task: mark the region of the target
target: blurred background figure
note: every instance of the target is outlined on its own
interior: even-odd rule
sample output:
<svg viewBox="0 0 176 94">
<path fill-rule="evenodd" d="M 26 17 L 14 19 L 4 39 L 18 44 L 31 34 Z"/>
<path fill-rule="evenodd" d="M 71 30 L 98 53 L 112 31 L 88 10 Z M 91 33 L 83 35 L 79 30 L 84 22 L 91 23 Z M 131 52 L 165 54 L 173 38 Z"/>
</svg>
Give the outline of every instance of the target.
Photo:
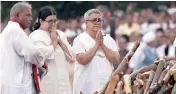
<svg viewBox="0 0 176 94">
<path fill-rule="evenodd" d="M 142 38 L 142 42 L 144 43 L 141 43 L 141 44 L 132 58 L 131 62 L 130 63 L 130 68 L 132 68 L 134 70 L 141 69 L 143 67 L 148 66 L 154 63 L 154 59 L 158 58 L 158 54 L 157 54 L 155 46 L 156 34 L 153 32 L 150 32 L 146 33 Z"/>
<path fill-rule="evenodd" d="M 119 51 L 120 57 L 120 63 L 122 60 L 128 52 L 127 46 L 129 41 L 129 37 L 126 35 L 121 35 L 118 40 Z M 118 66 L 118 64 L 114 64 L 114 65 L 115 70 Z"/>
<path fill-rule="evenodd" d="M 67 27 L 66 26 L 66 21 L 61 19 L 59 19 L 57 23 L 57 29 L 62 31 L 65 32 Z"/>
</svg>

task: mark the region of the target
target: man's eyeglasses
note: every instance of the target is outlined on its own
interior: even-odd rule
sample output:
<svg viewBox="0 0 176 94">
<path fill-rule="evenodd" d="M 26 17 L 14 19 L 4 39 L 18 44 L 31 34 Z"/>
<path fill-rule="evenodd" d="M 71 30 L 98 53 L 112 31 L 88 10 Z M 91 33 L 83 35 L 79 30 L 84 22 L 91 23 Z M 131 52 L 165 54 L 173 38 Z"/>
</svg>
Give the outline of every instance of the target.
<svg viewBox="0 0 176 94">
<path fill-rule="evenodd" d="M 55 23 L 57 23 L 57 20 L 50 20 L 46 21 L 48 20 L 44 20 L 50 24 Z"/>
<path fill-rule="evenodd" d="M 103 20 L 100 18 L 94 18 L 90 20 L 85 20 L 88 21 L 89 21 L 93 23 L 97 23 L 101 22 L 102 24 Z"/>
</svg>

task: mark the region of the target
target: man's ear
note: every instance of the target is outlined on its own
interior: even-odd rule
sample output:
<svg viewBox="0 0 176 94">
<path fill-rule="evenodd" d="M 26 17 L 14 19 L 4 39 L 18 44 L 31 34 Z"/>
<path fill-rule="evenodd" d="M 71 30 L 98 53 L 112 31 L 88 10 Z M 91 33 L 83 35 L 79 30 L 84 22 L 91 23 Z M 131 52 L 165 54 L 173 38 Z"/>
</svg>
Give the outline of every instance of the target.
<svg viewBox="0 0 176 94">
<path fill-rule="evenodd" d="M 18 16 L 16 17 L 19 17 L 19 13 L 15 14 Z"/>
<path fill-rule="evenodd" d="M 18 18 L 19 17 L 19 13 L 15 13 L 17 14 L 14 16 Z"/>
<path fill-rule="evenodd" d="M 42 19 L 39 19 L 40 23 L 41 25 L 43 21 Z"/>
<path fill-rule="evenodd" d="M 18 20 L 19 18 L 19 13 L 16 13 L 13 18 L 13 19 Z"/>
</svg>

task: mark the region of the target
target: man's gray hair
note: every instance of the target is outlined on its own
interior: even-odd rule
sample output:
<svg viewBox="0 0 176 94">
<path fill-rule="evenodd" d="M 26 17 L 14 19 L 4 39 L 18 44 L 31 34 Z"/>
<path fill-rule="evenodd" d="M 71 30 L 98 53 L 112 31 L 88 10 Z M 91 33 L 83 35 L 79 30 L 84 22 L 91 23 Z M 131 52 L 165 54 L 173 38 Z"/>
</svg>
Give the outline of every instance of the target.
<svg viewBox="0 0 176 94">
<path fill-rule="evenodd" d="M 27 7 L 31 9 L 32 7 L 30 6 L 32 5 L 27 2 L 19 2 L 15 4 L 11 9 L 10 14 L 10 18 L 12 18 L 18 13 L 24 12 L 23 11 L 24 7 Z"/>
<path fill-rule="evenodd" d="M 100 11 L 97 9 L 91 9 L 87 11 L 84 15 L 84 19 L 85 21 L 89 19 L 87 18 L 93 13 L 102 15 Z"/>
</svg>

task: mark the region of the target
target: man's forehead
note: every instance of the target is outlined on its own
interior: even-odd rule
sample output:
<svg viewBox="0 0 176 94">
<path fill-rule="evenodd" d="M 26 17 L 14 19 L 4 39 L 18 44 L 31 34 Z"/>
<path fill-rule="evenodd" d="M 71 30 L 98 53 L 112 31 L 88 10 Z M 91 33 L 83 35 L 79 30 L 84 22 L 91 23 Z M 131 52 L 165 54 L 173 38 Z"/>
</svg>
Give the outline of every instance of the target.
<svg viewBox="0 0 176 94">
<path fill-rule="evenodd" d="M 101 18 L 101 14 L 93 13 L 88 17 L 91 18 Z"/>
<path fill-rule="evenodd" d="M 53 20 L 54 19 L 55 20 L 56 18 L 57 20 L 56 15 L 50 15 L 45 19 L 49 19 Z"/>
<path fill-rule="evenodd" d="M 23 10 L 23 12 L 32 13 L 31 8 L 27 7 L 24 7 Z"/>
</svg>

